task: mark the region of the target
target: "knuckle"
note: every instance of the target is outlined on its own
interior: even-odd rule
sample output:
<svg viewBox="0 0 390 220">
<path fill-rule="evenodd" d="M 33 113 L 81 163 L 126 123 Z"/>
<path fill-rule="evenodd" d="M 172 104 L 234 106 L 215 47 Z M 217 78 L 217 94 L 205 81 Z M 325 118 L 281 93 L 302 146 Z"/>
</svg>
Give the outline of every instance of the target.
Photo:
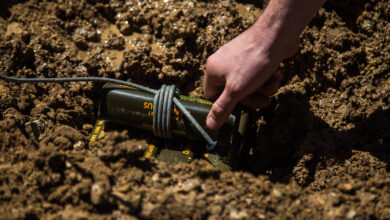
<svg viewBox="0 0 390 220">
<path fill-rule="evenodd" d="M 233 99 L 237 98 L 241 93 L 244 87 L 243 86 L 241 82 L 237 80 L 230 80 L 226 85 L 226 89 L 227 91 Z"/>
<path fill-rule="evenodd" d="M 221 116 L 221 114 L 222 116 L 225 110 L 224 106 L 222 106 L 219 102 L 215 102 L 212 107 L 212 114 L 217 117 Z"/>
<path fill-rule="evenodd" d="M 215 57 L 216 56 L 212 55 L 208 57 L 206 63 L 206 73 L 210 72 L 211 68 L 212 70 L 216 62 Z"/>
</svg>

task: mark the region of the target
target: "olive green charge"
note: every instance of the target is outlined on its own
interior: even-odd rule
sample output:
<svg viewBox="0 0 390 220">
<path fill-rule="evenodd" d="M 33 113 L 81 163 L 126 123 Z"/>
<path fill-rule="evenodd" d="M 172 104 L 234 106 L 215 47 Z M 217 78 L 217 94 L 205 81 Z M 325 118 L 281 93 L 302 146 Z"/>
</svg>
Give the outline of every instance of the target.
<svg viewBox="0 0 390 220">
<path fill-rule="evenodd" d="M 229 170 L 237 167 L 242 153 L 247 152 L 245 136 L 249 125 L 249 113 L 241 108 L 236 108 L 222 127 L 218 131 L 208 129 L 205 123 L 208 114 L 213 103 L 206 100 L 180 95 L 178 98 L 184 106 L 213 139 L 218 141 L 218 149 L 211 152 L 202 149 L 202 157 L 221 170 Z M 99 120 L 121 124 L 127 126 L 153 131 L 153 107 L 154 94 L 147 93 L 130 87 L 112 83 L 108 83 L 103 86 L 99 110 Z M 180 138 L 194 140 L 198 142 L 204 142 L 203 138 L 193 126 L 176 107 L 173 107 L 171 112 L 172 122 L 172 133 L 175 139 Z M 176 147 L 169 149 L 151 145 L 147 156 L 150 156 L 151 151 L 161 160 L 174 164 L 178 162 L 190 162 L 195 156 L 193 150 L 187 147 L 180 149 Z"/>
</svg>

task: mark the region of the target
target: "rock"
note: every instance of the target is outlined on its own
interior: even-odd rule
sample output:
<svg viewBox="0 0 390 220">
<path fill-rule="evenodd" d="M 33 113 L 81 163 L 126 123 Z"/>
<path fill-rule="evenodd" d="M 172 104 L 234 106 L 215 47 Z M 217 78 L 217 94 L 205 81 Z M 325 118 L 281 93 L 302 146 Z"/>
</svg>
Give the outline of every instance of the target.
<svg viewBox="0 0 390 220">
<path fill-rule="evenodd" d="M 91 200 L 94 205 L 103 205 L 107 203 L 108 197 L 108 192 L 107 188 L 104 184 L 103 182 L 95 182 L 91 187 Z"/>
<path fill-rule="evenodd" d="M 354 186 L 353 188 L 352 184 L 346 183 L 342 184 L 340 184 L 339 187 L 340 190 L 345 193 L 353 193 L 354 191 Z"/>
<path fill-rule="evenodd" d="M 73 148 L 76 150 L 80 150 L 84 148 L 85 146 L 85 142 L 81 141 L 79 141 L 73 145 Z"/>
<path fill-rule="evenodd" d="M 93 125 L 91 124 L 83 124 L 82 129 L 84 131 L 90 133 L 92 131 L 93 127 Z"/>
<path fill-rule="evenodd" d="M 153 213 L 156 209 L 157 207 L 158 209 L 158 205 L 150 203 L 150 202 L 147 203 L 142 206 L 141 216 L 144 218 L 151 218 Z"/>
<path fill-rule="evenodd" d="M 347 214 L 347 219 L 354 219 L 355 218 L 357 214 L 355 210 L 350 210 Z"/>
<path fill-rule="evenodd" d="M 200 187 L 200 181 L 197 179 L 188 179 L 190 180 L 186 180 L 182 185 L 182 191 L 183 191 L 187 192 L 195 189 Z"/>
<path fill-rule="evenodd" d="M 39 140 L 43 139 L 46 134 L 46 130 L 45 132 L 46 126 L 46 122 L 43 120 L 34 120 L 34 121 L 26 123 L 25 128 L 26 132 L 30 135 L 30 137 L 37 139 L 35 140 Z"/>
<path fill-rule="evenodd" d="M 60 211 L 52 216 L 51 217 L 50 219 L 66 219 L 64 220 L 71 219 L 82 220 L 91 218 L 90 217 L 90 214 L 86 211 L 79 209 L 74 208 L 70 206 L 66 206 L 65 210 Z"/>
<path fill-rule="evenodd" d="M 247 212 L 246 212 L 242 210 L 243 211 L 232 210 L 230 213 L 230 218 L 233 219 L 246 219 L 248 216 Z"/>
<path fill-rule="evenodd" d="M 54 132 L 50 133 L 41 141 L 40 146 L 41 147 L 47 146 L 51 147 L 55 149 L 61 148 L 62 149 L 71 149 L 77 142 L 82 141 L 84 140 L 84 136 L 77 130 L 71 127 L 66 125 L 61 125 L 63 126 L 56 127 Z"/>
<path fill-rule="evenodd" d="M 282 192 L 278 189 L 273 189 L 272 193 L 276 198 L 277 196 L 277 198 L 282 196 Z"/>
<path fill-rule="evenodd" d="M 73 37 L 73 40 L 75 44 L 79 49 L 83 50 L 87 50 L 88 48 L 88 44 L 84 37 L 83 36 L 79 34 L 75 34 Z"/>
</svg>

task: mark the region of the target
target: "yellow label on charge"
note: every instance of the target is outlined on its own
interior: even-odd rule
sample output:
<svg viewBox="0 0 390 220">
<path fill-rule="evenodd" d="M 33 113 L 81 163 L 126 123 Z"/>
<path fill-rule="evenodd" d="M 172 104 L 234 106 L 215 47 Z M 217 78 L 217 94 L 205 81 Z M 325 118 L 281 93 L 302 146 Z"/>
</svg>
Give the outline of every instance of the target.
<svg viewBox="0 0 390 220">
<path fill-rule="evenodd" d="M 120 85 L 120 87 L 123 87 L 132 89 L 136 90 L 136 88 L 129 86 L 124 85 Z"/>
<path fill-rule="evenodd" d="M 91 144 L 94 140 L 95 141 L 97 135 L 92 135 L 91 140 L 90 138 L 90 142 Z"/>
<path fill-rule="evenodd" d="M 205 100 L 197 98 L 185 96 L 180 96 L 180 99 L 185 101 L 196 102 L 201 104 L 212 105 L 213 103 L 207 100 Z"/>
<path fill-rule="evenodd" d="M 145 156 L 147 158 L 151 157 L 152 154 L 155 147 L 154 145 L 149 145 L 149 148 Z"/>
<path fill-rule="evenodd" d="M 104 135 L 104 122 L 103 120 L 99 120 L 95 125 L 95 128 L 94 126 L 93 131 L 91 135 L 90 142 L 88 143 L 91 143 L 95 141 L 97 139 L 99 139 L 103 137 Z"/>
</svg>

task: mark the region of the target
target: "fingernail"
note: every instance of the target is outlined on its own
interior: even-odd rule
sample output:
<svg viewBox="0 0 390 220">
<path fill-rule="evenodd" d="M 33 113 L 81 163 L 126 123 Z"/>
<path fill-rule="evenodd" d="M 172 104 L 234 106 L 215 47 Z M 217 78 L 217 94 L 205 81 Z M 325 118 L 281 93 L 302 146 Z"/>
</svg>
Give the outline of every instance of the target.
<svg viewBox="0 0 390 220">
<path fill-rule="evenodd" d="M 206 120 L 206 123 L 207 127 L 214 130 L 217 129 L 217 123 L 214 118 L 209 115 L 208 116 Z"/>
</svg>

